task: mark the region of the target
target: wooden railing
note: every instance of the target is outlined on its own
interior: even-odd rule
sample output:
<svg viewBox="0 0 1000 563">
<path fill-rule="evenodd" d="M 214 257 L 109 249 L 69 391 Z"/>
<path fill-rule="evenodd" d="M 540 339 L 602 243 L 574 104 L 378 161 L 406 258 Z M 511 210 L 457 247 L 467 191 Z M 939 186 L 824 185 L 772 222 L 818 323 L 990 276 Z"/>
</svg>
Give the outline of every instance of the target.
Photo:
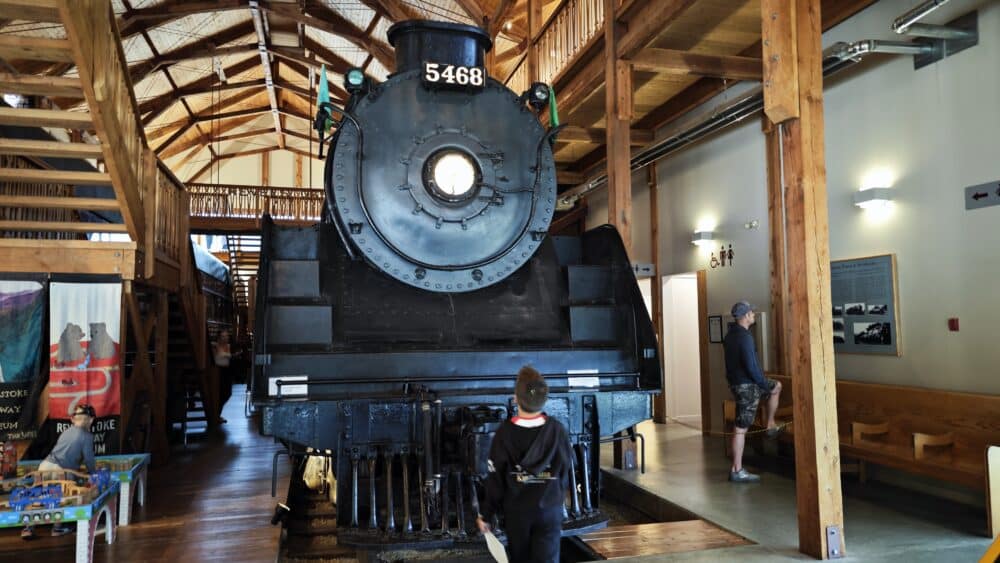
<svg viewBox="0 0 1000 563">
<path fill-rule="evenodd" d="M 603 33 L 604 19 L 604 6 L 602 0 L 562 0 L 555 10 L 534 35 L 528 44 L 528 49 L 537 51 L 538 76 L 533 77 L 529 75 L 528 62 L 530 55 L 524 58 L 507 79 L 505 83 L 513 91 L 519 93 L 527 89 L 533 81 L 539 81 L 551 84 L 555 83 L 560 74 L 572 66 Z"/>
<path fill-rule="evenodd" d="M 515 93 L 520 94 L 526 90 L 530 85 L 530 81 L 528 75 L 528 69 L 527 58 L 525 57 L 519 63 L 509 77 L 506 82 L 507 87 Z"/>
<path fill-rule="evenodd" d="M 325 196 L 323 190 L 259 186 L 209 184 L 187 184 L 190 197 L 190 212 L 192 216 L 203 217 L 238 218 L 258 218 L 266 213 L 278 221 L 319 221 Z"/>
<path fill-rule="evenodd" d="M 82 234 L 73 232 L 18 230 L 6 230 L 5 225 L 20 225 L 64 223 L 79 223 L 79 212 L 74 209 L 68 209 L 33 207 L 25 205 L 7 206 L 0 200 L 0 237 L 7 238 L 52 239 L 80 239 Z M 71 186 L 63 184 L 49 184 L 23 183 L 15 181 L 4 181 L 1 195 L 11 198 L 62 198 L 71 196 L 74 190 Z M 33 170 L 39 168 L 26 158 L 12 155 L 0 155 L 0 168 Z"/>
<path fill-rule="evenodd" d="M 563 2 L 542 28 L 541 34 L 534 47 L 539 50 L 538 65 L 539 73 L 538 80 L 552 85 L 559 73 L 575 61 L 575 57 L 583 52 L 592 40 L 603 32 L 604 20 L 604 6 L 602 0 L 569 0 Z"/>
<path fill-rule="evenodd" d="M 169 265 L 179 272 L 189 253 L 188 212 L 188 195 L 183 184 L 156 157 L 152 150 L 146 149 L 143 170 L 145 223 L 144 248 L 146 257 L 145 272 L 147 278 L 152 278 L 155 274 L 155 267 L 157 262 Z"/>
<path fill-rule="evenodd" d="M 123 203 L 121 211 L 124 221 L 133 240 L 140 245 L 145 232 L 143 205 L 143 175 L 145 138 L 124 55 L 111 3 L 106 0 L 59 0 L 59 9 L 76 62 L 84 93 L 90 107 L 94 125 L 105 151 L 105 160 L 118 200 Z"/>
</svg>

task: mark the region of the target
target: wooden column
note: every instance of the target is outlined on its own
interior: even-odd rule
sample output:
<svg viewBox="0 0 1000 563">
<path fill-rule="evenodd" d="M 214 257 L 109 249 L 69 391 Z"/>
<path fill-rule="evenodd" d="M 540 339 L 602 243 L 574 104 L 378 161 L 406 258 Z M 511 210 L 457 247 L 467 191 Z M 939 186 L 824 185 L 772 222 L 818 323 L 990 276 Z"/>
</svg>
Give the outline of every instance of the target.
<svg viewBox="0 0 1000 563">
<path fill-rule="evenodd" d="M 617 39 L 623 32 L 614 15 L 618 4 L 617 0 L 604 0 L 605 28 L 606 143 L 607 149 L 608 201 L 608 222 L 617 228 L 622 238 L 626 252 L 631 256 L 631 184 L 630 157 L 630 121 L 632 113 L 632 69 L 628 62 L 620 60 L 617 55 Z M 614 443 L 614 467 L 620 469 L 637 469 L 636 441 L 626 439 Z"/>
<path fill-rule="evenodd" d="M 763 128 L 765 136 L 765 152 L 767 176 L 768 210 L 770 237 L 770 293 L 772 308 L 773 340 L 775 344 L 775 363 L 772 371 L 786 375 L 789 363 L 787 356 L 787 332 L 785 326 L 787 285 L 785 277 L 785 249 L 784 204 L 781 163 L 781 146 L 779 128 L 764 116 L 763 121 Z"/>
<path fill-rule="evenodd" d="M 616 0 L 604 0 L 605 26 L 606 145 L 607 149 L 608 203 L 608 222 L 618 229 L 628 253 L 632 252 L 631 213 L 630 128 L 630 121 L 633 112 L 632 97 L 632 71 L 631 64 L 617 58 L 617 40 L 621 34 L 621 27 L 612 15 L 616 13 L 617 4 Z"/>
<path fill-rule="evenodd" d="M 820 6 L 813 0 L 762 0 L 765 112 L 769 119 L 782 125 L 782 150 L 785 185 L 785 229 L 788 290 L 787 311 L 789 374 L 792 380 L 798 525 L 800 551 L 820 559 L 844 556 L 843 509 L 841 489 L 831 308 L 829 238 L 824 151 L 823 92 Z M 828 545 L 828 533 L 835 532 L 836 544 Z"/>
<path fill-rule="evenodd" d="M 164 291 L 158 290 L 155 295 L 155 336 L 154 340 L 155 362 L 152 379 L 153 387 L 151 397 L 165 405 L 167 401 L 168 387 L 168 353 L 169 331 L 169 295 Z M 152 429 L 161 429 L 165 433 L 168 426 L 165 409 L 158 409 L 152 422 Z"/>
<path fill-rule="evenodd" d="M 303 185 L 303 156 L 299 153 L 295 153 L 294 158 L 294 184 L 296 188 L 301 188 Z"/>
<path fill-rule="evenodd" d="M 526 65 L 529 84 L 539 80 L 539 58 L 541 55 L 535 42 L 536 36 L 542 25 L 542 0 L 527 0 L 528 31 Z"/>
<path fill-rule="evenodd" d="M 658 200 L 658 191 L 656 165 L 652 164 L 646 167 L 650 202 L 650 224 L 651 250 L 653 265 L 653 277 L 651 281 L 652 311 L 652 321 L 657 337 L 658 357 L 659 355 L 662 371 L 665 360 L 664 330 L 663 319 L 663 303 L 662 284 L 659 255 Z M 659 423 L 666 423 L 666 393 L 662 392 L 654 397 L 653 408 L 653 421 Z M 661 385 L 666 386 L 661 374 Z"/>
<path fill-rule="evenodd" d="M 261 161 L 261 185 L 267 186 L 271 185 L 270 180 L 270 153 L 264 153 L 260 155 Z"/>
</svg>

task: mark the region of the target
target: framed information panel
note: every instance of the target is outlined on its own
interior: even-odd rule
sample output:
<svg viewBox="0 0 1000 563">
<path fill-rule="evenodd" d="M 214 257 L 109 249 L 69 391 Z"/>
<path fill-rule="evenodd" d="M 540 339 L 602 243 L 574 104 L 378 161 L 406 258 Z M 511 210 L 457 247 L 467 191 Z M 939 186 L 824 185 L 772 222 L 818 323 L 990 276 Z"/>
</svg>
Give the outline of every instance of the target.
<svg viewBox="0 0 1000 563">
<path fill-rule="evenodd" d="M 855 259 L 831 261 L 831 288 L 834 346 L 835 353 L 844 353 L 900 355 L 899 331 L 898 290 L 895 255 L 882 255 Z"/>
</svg>

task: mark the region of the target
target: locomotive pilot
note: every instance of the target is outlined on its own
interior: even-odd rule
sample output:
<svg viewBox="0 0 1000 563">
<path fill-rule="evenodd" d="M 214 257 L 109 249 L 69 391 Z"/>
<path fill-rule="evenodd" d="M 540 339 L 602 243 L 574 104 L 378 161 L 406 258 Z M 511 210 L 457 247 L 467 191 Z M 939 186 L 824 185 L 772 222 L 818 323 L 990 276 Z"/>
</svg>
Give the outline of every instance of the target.
<svg viewBox="0 0 1000 563">
<path fill-rule="evenodd" d="M 548 387 L 543 377 L 533 367 L 525 366 L 519 371 L 515 389 L 518 415 L 502 423 L 492 441 L 488 464 L 489 473 L 485 482 L 485 498 L 476 524 L 482 533 L 488 532 L 494 516 L 500 512 L 505 516 L 509 561 L 523 562 L 555 563 L 559 561 L 563 508 L 568 486 L 572 452 L 567 432 L 560 422 L 545 415 L 542 411 L 547 399 Z"/>
</svg>

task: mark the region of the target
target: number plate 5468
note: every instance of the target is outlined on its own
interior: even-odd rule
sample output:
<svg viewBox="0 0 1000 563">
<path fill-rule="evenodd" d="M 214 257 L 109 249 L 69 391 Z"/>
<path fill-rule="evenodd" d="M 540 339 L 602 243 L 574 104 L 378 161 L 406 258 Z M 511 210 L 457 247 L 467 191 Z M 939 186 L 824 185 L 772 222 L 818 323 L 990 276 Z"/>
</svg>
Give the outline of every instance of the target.
<svg viewBox="0 0 1000 563">
<path fill-rule="evenodd" d="M 428 83 L 439 84 L 474 87 L 481 88 L 485 82 L 485 73 L 483 68 L 439 63 L 425 62 L 424 67 L 423 80 Z"/>
</svg>

